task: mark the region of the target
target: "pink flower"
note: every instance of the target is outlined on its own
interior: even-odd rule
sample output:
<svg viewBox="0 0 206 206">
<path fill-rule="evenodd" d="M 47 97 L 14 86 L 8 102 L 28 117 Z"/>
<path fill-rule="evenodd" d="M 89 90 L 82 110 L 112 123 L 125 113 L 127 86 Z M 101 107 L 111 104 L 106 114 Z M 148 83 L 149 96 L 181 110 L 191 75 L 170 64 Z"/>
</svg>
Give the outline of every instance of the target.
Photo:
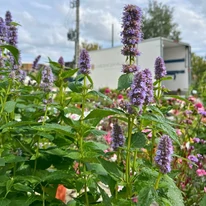
<svg viewBox="0 0 206 206">
<path fill-rule="evenodd" d="M 132 202 L 137 203 L 138 202 L 138 198 L 136 197 L 132 197 Z"/>
<path fill-rule="evenodd" d="M 176 129 L 176 133 L 179 137 L 180 135 L 181 137 L 182 133 L 180 129 Z"/>
<path fill-rule="evenodd" d="M 206 194 L 206 187 L 204 187 L 204 191 Z"/>
<path fill-rule="evenodd" d="M 195 108 L 199 110 L 197 111 L 201 110 L 204 110 L 204 108 L 202 104 L 202 103 L 199 102 L 195 104 Z"/>
<path fill-rule="evenodd" d="M 111 92 L 112 91 L 108 88 L 106 88 L 104 92 L 107 94 Z"/>
<path fill-rule="evenodd" d="M 117 98 L 120 100 L 123 99 L 123 95 L 121 94 L 119 94 Z"/>
<path fill-rule="evenodd" d="M 110 144 L 112 140 L 111 136 L 111 132 L 109 130 L 108 132 L 105 136 L 104 134 L 104 138 L 108 144 Z"/>
<path fill-rule="evenodd" d="M 196 172 L 197 175 L 200 176 L 206 176 L 206 171 L 203 169 L 197 169 Z"/>
</svg>

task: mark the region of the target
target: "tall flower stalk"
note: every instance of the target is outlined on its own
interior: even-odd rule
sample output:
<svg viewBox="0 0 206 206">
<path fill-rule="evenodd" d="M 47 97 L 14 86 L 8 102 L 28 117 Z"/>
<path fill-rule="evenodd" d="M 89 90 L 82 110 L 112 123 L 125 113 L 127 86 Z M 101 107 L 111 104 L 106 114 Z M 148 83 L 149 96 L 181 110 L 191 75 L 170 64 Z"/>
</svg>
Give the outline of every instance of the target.
<svg viewBox="0 0 206 206">
<path fill-rule="evenodd" d="M 82 94 L 82 113 L 80 119 L 81 124 L 83 124 L 84 114 L 85 110 L 86 98 L 87 90 L 86 77 L 90 72 L 91 65 L 90 64 L 90 58 L 87 50 L 85 49 L 84 49 L 80 52 L 79 65 L 79 73 L 84 75 L 83 81 Z M 85 201 L 87 206 L 89 205 L 89 201 L 87 191 L 87 175 L 85 174 L 86 172 L 86 166 L 87 165 L 83 164 L 83 168 L 85 183 L 84 187 L 85 193 Z M 83 133 L 81 130 L 79 140 L 80 141 L 79 145 L 80 147 L 80 151 L 83 159 Z"/>
<path fill-rule="evenodd" d="M 160 172 L 155 185 L 155 189 L 157 189 L 159 184 L 160 179 L 162 175 L 160 174 L 166 174 L 170 172 L 171 170 L 171 163 L 173 151 L 173 148 L 172 141 L 168 135 L 162 135 L 160 139 L 159 144 L 157 148 L 155 159 L 154 158 L 155 162 L 156 163 L 160 170 Z"/>
<path fill-rule="evenodd" d="M 162 57 L 157 57 L 155 61 L 155 78 L 158 83 L 157 99 L 159 101 L 161 93 L 161 79 L 167 75 L 165 74 L 167 74 L 165 65 L 164 60 Z"/>
<path fill-rule="evenodd" d="M 124 7 L 123 15 L 122 20 L 122 30 L 121 34 L 122 38 L 123 48 L 121 52 L 125 57 L 126 55 L 126 64 L 123 65 L 122 72 L 125 73 L 134 73 L 138 72 L 139 68 L 135 63 L 135 57 L 140 54 L 139 50 L 137 48 L 137 44 L 141 42 L 143 36 L 142 33 L 141 28 L 142 16 L 142 12 L 140 8 L 134 5 L 129 4 Z M 128 119 L 128 134 L 126 158 L 126 180 L 127 198 L 130 199 L 132 195 L 131 183 L 130 170 L 130 157 L 131 153 L 130 152 L 131 144 L 132 128 L 134 123 L 134 119 L 133 114 L 129 114 Z M 132 103 L 137 103 L 139 101 L 137 99 L 133 97 L 132 92 L 130 92 L 129 97 L 130 95 L 130 99 L 131 105 L 135 105 Z M 136 85 L 134 83 L 132 87 L 135 91 L 136 92 L 140 92 L 136 90 L 135 89 Z M 145 99 L 146 91 L 142 93 Z M 139 104 L 141 105 L 142 103 L 140 100 Z M 144 89 L 144 87 L 146 85 L 142 85 Z M 137 79 L 136 77 L 136 81 L 138 81 Z"/>
</svg>

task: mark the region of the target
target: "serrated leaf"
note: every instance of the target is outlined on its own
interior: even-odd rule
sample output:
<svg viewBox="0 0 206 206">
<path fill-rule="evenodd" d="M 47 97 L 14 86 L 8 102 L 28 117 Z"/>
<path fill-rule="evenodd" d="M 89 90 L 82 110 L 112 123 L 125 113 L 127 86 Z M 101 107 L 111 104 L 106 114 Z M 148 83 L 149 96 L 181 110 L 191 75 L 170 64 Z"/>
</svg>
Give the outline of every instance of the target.
<svg viewBox="0 0 206 206">
<path fill-rule="evenodd" d="M 164 174 L 163 179 L 167 185 L 167 197 L 169 201 L 170 201 L 172 205 L 179 206 L 184 206 L 184 203 L 183 198 L 181 192 L 177 186 L 175 184 L 173 180 L 174 179 L 171 179 L 168 175 L 165 175 Z"/>
<path fill-rule="evenodd" d="M 86 75 L 87 78 L 91 85 L 91 88 L 93 88 L 93 82 L 92 78 L 88 75 Z"/>
<path fill-rule="evenodd" d="M 16 102 L 14 101 L 7 101 L 5 105 L 4 110 L 9 113 L 13 112 L 15 109 Z"/>
<path fill-rule="evenodd" d="M 143 188 L 140 192 L 138 196 L 138 204 L 136 205 L 141 206 L 149 206 L 153 203 L 156 202 L 156 192 L 153 187 L 147 187 Z"/>
<path fill-rule="evenodd" d="M 137 133 L 132 134 L 131 141 L 131 148 L 142 148 L 144 147 L 146 143 L 146 139 L 145 135 L 141 132 L 137 132 Z"/>
<path fill-rule="evenodd" d="M 121 90 L 129 88 L 131 85 L 134 77 L 135 76 L 131 73 L 127 74 L 124 74 L 119 77 L 118 82 L 118 90 Z"/>
</svg>

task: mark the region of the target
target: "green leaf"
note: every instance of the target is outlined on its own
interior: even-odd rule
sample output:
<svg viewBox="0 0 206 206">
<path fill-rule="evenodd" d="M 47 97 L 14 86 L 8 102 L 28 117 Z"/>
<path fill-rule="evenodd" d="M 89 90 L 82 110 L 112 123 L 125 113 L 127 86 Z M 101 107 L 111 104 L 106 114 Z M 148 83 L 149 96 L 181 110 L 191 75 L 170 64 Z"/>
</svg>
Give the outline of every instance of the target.
<svg viewBox="0 0 206 206">
<path fill-rule="evenodd" d="M 0 206 L 9 206 L 11 202 L 9 199 L 2 199 L 1 197 L 0 202 Z"/>
<path fill-rule="evenodd" d="M 124 74 L 119 77 L 118 82 L 118 90 L 121 90 L 126 89 L 131 86 L 132 80 L 133 82 L 134 75 L 131 73 L 127 74 Z"/>
<path fill-rule="evenodd" d="M 15 109 L 16 102 L 14 101 L 7 101 L 5 105 L 4 110 L 9 113 L 13 112 Z"/>
<path fill-rule="evenodd" d="M 107 96 L 100 92 L 93 90 L 91 91 L 90 91 L 86 94 L 88 95 L 92 95 L 97 96 L 102 98 L 110 103 L 114 102 Z"/>
<path fill-rule="evenodd" d="M 74 151 L 69 151 L 67 155 L 65 155 L 65 156 L 75 160 L 77 160 L 81 159 L 81 155 L 79 151 L 72 150 Z"/>
<path fill-rule="evenodd" d="M 200 206 L 206 206 L 206 196 L 205 194 L 200 203 Z"/>
<path fill-rule="evenodd" d="M 91 88 L 93 88 L 93 82 L 92 78 L 88 75 L 86 75 L 87 78 L 91 85 Z"/>
<path fill-rule="evenodd" d="M 63 79 L 73 76 L 78 70 L 79 69 L 71 69 L 63 71 L 61 76 Z"/>
<path fill-rule="evenodd" d="M 13 56 L 15 60 L 16 64 L 18 64 L 19 54 L 19 50 L 15 47 L 11 45 L 0 45 L 0 48 L 9 50 Z"/>
<path fill-rule="evenodd" d="M 145 135 L 141 132 L 137 132 L 137 133 L 132 134 L 131 141 L 131 148 L 142 148 L 144 147 L 146 143 L 146 139 Z"/>
<path fill-rule="evenodd" d="M 175 184 L 173 180 L 174 179 L 171 179 L 168 175 L 164 175 L 163 178 L 165 184 L 166 182 L 167 186 L 167 198 L 171 203 L 172 205 L 179 206 L 184 206 L 184 203 L 183 198 L 181 192 L 177 186 Z"/>
<path fill-rule="evenodd" d="M 114 180 L 122 180 L 122 175 L 123 177 L 122 173 L 118 168 L 116 163 L 114 162 L 107 161 L 101 158 L 99 158 L 99 160 L 101 164 L 104 168 L 110 175 Z"/>
<path fill-rule="evenodd" d="M 144 188 L 143 188 L 140 192 L 138 196 L 138 204 L 136 205 L 141 206 L 149 206 L 153 203 L 155 202 L 156 198 L 156 193 L 153 187 L 146 187 Z"/>
<path fill-rule="evenodd" d="M 82 84 L 81 83 L 77 83 L 69 82 L 68 86 L 70 90 L 77 93 L 81 93 L 82 91 Z"/>
<path fill-rule="evenodd" d="M 43 132 L 39 132 L 36 134 L 47 139 L 51 141 L 53 141 L 54 140 L 54 136 L 51 135 L 47 133 Z"/>
<path fill-rule="evenodd" d="M 4 156 L 5 162 L 6 163 L 11 163 L 24 162 L 28 160 L 28 158 L 26 157 L 16 156 L 12 154 L 6 156 Z"/>
<path fill-rule="evenodd" d="M 92 134 L 95 136 L 102 136 L 106 134 L 107 134 L 107 132 L 102 130 L 93 129 L 88 132 Z"/>
<path fill-rule="evenodd" d="M 95 118 L 102 118 L 106 117 L 110 115 L 120 114 L 124 114 L 121 110 L 115 109 L 95 109 L 91 111 L 85 118 L 85 120 Z"/>
<path fill-rule="evenodd" d="M 15 22 L 10 22 L 10 25 L 17 26 L 21 26 L 19 23 Z"/>
<path fill-rule="evenodd" d="M 64 113 L 69 113 L 81 115 L 82 111 L 78 108 L 74 106 L 68 106 L 70 107 L 66 107 L 64 110 Z"/>
<path fill-rule="evenodd" d="M 47 131 L 49 132 L 54 131 L 62 133 L 71 137 L 74 137 L 74 134 L 72 130 L 72 127 L 63 125 L 56 124 L 54 123 L 50 123 L 52 124 L 47 124 L 39 126 L 37 126 L 31 127 L 34 129 L 40 131 L 45 131 L 43 132 Z"/>
<path fill-rule="evenodd" d="M 102 165 L 98 163 L 86 163 L 87 169 L 90 171 L 95 171 L 95 174 L 101 175 L 105 176 L 109 174 L 107 172 Z"/>
<path fill-rule="evenodd" d="M 2 158 L 0 158 L 0 167 L 3 166 L 5 166 L 5 160 Z"/>
<path fill-rule="evenodd" d="M 24 184 L 19 183 L 15 183 L 13 186 L 14 189 L 18 191 L 29 192 L 33 192 L 33 189 L 28 186 Z"/>
</svg>

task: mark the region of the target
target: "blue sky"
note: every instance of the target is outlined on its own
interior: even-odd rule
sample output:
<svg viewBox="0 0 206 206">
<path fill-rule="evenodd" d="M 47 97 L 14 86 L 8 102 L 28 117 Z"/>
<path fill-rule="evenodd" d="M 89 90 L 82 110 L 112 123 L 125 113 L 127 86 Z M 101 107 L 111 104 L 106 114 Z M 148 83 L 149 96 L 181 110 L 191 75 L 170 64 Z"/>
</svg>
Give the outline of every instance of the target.
<svg viewBox="0 0 206 206">
<path fill-rule="evenodd" d="M 60 56 L 64 57 L 65 61 L 72 61 L 74 54 L 74 42 L 69 42 L 67 39 L 67 33 L 70 28 L 74 28 L 75 22 L 75 10 L 70 8 L 70 0 L 0 0 L 0 16 L 4 17 L 7 10 L 11 11 L 14 20 L 22 25 L 19 29 L 19 42 L 18 46 L 22 54 L 22 62 L 32 62 L 37 55 L 42 55 L 41 63 L 45 63 L 49 57 L 56 62 Z M 148 0 L 81 0 L 80 15 L 80 26 L 81 24 L 80 37 L 80 41 L 97 42 L 104 48 L 110 47 L 111 43 L 111 24 L 114 23 L 114 45 L 116 46 L 121 45 L 119 34 L 121 30 L 121 22 L 122 10 L 125 4 L 135 4 L 144 9 L 148 4 Z M 178 23 L 181 34 L 182 41 L 190 44 L 192 48 L 192 51 L 201 56 L 205 56 L 206 54 L 205 47 L 206 49 L 206 0 L 159 0 L 158 1 L 168 5 L 174 7 L 174 22 Z"/>
</svg>

